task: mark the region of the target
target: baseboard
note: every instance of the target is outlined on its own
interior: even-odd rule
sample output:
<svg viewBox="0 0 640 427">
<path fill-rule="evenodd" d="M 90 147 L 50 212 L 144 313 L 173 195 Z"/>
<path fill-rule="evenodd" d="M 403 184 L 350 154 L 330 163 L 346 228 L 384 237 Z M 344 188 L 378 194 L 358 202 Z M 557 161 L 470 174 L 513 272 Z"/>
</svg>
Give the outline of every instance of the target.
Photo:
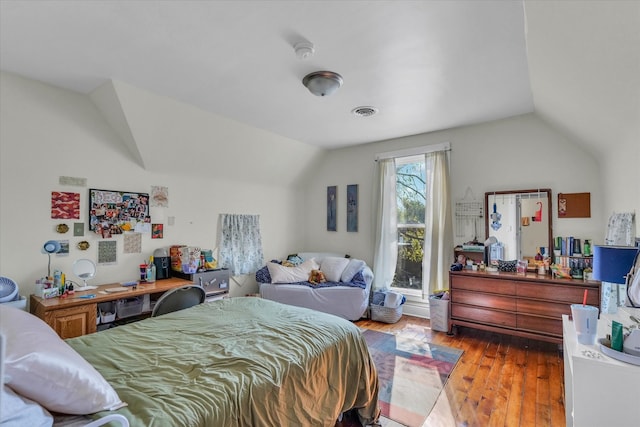
<svg viewBox="0 0 640 427">
<path fill-rule="evenodd" d="M 404 305 L 402 313 L 407 315 L 429 319 L 430 315 L 429 304 L 414 302 L 407 300 Z"/>
</svg>

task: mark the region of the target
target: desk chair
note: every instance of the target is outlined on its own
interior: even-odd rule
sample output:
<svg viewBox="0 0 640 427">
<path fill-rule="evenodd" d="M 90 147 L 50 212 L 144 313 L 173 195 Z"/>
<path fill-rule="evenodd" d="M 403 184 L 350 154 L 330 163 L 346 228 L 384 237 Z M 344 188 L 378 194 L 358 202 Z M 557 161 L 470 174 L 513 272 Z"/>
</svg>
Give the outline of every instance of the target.
<svg viewBox="0 0 640 427">
<path fill-rule="evenodd" d="M 173 289 L 166 292 L 159 298 L 154 307 L 151 316 L 153 317 L 184 309 L 203 303 L 205 300 L 205 292 L 202 287 L 195 285 L 188 285 L 183 287 Z"/>
</svg>

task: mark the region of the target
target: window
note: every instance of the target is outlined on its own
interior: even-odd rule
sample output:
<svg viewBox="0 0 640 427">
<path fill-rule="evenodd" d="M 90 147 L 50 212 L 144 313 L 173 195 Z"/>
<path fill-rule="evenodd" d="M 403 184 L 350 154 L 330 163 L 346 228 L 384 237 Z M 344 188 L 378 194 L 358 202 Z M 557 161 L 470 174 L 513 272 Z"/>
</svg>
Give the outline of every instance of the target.
<svg viewBox="0 0 640 427">
<path fill-rule="evenodd" d="M 408 296 L 426 301 L 434 289 L 448 289 L 448 273 L 453 251 L 453 239 L 449 190 L 448 155 L 449 143 L 432 146 L 416 148 L 378 155 L 379 187 L 377 217 L 377 228 L 374 264 L 374 288 L 394 288 Z"/>
<path fill-rule="evenodd" d="M 392 288 L 413 289 L 421 292 L 422 286 L 422 271 L 425 224 L 426 184 L 425 155 L 395 158 L 396 176 L 396 201 L 397 223 L 397 261 Z"/>
</svg>

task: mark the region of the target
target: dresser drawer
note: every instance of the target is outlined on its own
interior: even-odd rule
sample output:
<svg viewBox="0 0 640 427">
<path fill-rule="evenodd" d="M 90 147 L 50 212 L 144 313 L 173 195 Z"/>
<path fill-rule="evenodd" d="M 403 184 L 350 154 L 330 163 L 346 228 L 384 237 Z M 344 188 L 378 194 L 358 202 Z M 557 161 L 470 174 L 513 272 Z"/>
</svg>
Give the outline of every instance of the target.
<svg viewBox="0 0 640 427">
<path fill-rule="evenodd" d="M 454 319 L 464 320 L 486 324 L 516 328 L 516 317 L 515 313 L 503 312 L 490 309 L 458 304 L 452 302 L 451 307 L 451 318 Z"/>
<path fill-rule="evenodd" d="M 582 303 L 584 294 L 585 287 L 566 285 L 542 284 L 522 282 L 517 285 L 516 291 L 518 296 L 569 303 Z M 590 289 L 588 295 L 587 304 L 599 306 L 599 293 L 597 289 Z"/>
<path fill-rule="evenodd" d="M 488 278 L 473 278 L 461 276 L 451 276 L 450 289 L 463 289 L 467 290 L 508 295 L 516 295 L 516 283 L 512 281 Z"/>
<path fill-rule="evenodd" d="M 517 326 L 518 330 L 527 330 L 539 333 L 544 333 L 555 336 L 562 337 L 563 332 L 561 319 L 553 319 L 544 317 L 530 316 L 522 314 L 517 314 Z"/>
<path fill-rule="evenodd" d="M 451 298 L 452 302 L 475 306 L 495 308 L 499 310 L 516 311 L 516 301 L 514 297 L 509 296 L 497 295 L 457 289 L 453 289 L 451 292 Z"/>
<path fill-rule="evenodd" d="M 571 314 L 570 304 L 564 303 L 552 303 L 545 301 L 540 301 L 528 299 L 517 299 L 516 305 L 518 314 L 529 314 L 542 315 L 555 318 L 560 319 L 563 314 Z"/>
</svg>

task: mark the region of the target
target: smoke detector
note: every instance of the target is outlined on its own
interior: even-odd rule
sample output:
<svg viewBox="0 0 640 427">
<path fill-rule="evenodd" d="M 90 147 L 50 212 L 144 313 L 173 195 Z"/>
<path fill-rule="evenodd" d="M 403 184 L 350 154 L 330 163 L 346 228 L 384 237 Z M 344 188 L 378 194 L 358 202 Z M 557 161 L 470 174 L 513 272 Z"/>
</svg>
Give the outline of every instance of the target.
<svg viewBox="0 0 640 427">
<path fill-rule="evenodd" d="M 299 42 L 294 45 L 294 49 L 297 57 L 302 60 L 308 59 L 313 55 L 315 51 L 313 43 L 309 42 Z"/>
<path fill-rule="evenodd" d="M 369 117 L 374 115 L 378 113 L 378 109 L 374 107 L 370 106 L 361 106 L 355 108 L 351 111 L 352 113 L 353 114 L 359 117 Z"/>
</svg>

